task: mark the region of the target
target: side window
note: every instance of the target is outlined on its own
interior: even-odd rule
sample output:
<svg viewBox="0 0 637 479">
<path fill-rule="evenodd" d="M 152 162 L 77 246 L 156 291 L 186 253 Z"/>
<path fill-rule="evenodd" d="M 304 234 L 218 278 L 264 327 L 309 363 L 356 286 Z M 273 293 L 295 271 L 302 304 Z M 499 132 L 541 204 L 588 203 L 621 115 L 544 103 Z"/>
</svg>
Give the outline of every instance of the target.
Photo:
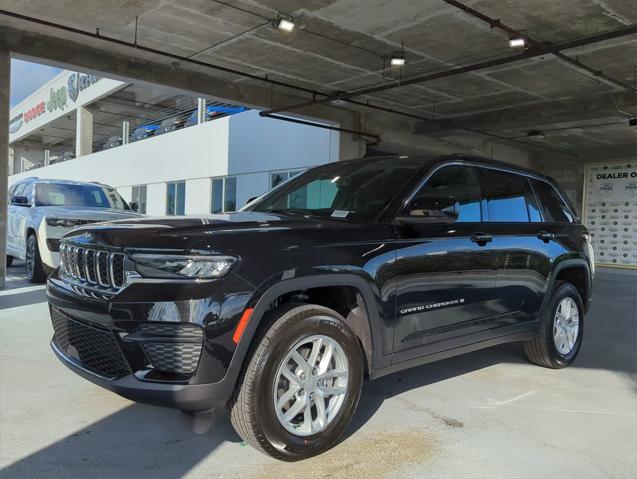
<svg viewBox="0 0 637 479">
<path fill-rule="evenodd" d="M 18 184 L 18 185 L 14 187 L 14 189 L 13 193 L 11 197 L 11 200 L 13 200 L 13 198 L 19 196 L 23 196 L 24 191 L 26 184 L 24 183 L 20 184 Z"/>
<path fill-rule="evenodd" d="M 530 179 L 527 179 L 524 184 L 524 190 L 526 198 L 528 212 L 530 221 L 533 222 L 542 222 L 541 209 L 534 191 L 531 185 Z"/>
<path fill-rule="evenodd" d="M 12 185 L 9 189 L 8 194 L 8 203 L 11 203 L 12 197 L 13 199 L 14 190 L 16 189 L 16 185 Z"/>
<path fill-rule="evenodd" d="M 481 192 L 475 169 L 471 167 L 461 166 L 446 166 L 435 172 L 427 181 L 410 201 L 403 213 L 407 216 L 425 217 L 433 219 L 450 220 L 457 222 L 481 222 Z"/>
<path fill-rule="evenodd" d="M 138 203 L 138 212 L 144 214 L 146 213 L 147 199 L 147 185 L 141 185 L 132 187 L 132 202 Z"/>
<path fill-rule="evenodd" d="M 185 182 L 181 181 L 182 182 L 173 182 L 167 184 L 167 190 L 166 213 L 168 215 L 184 215 L 185 205 Z"/>
<path fill-rule="evenodd" d="M 544 218 L 546 222 L 565 222 L 570 223 L 574 221 L 573 216 L 568 207 L 564 202 L 559 194 L 553 186 L 546 182 L 538 180 L 533 180 L 533 187 L 538 197 L 541 204 Z"/>
<path fill-rule="evenodd" d="M 493 222 L 529 222 L 529 215 L 525 195 L 525 189 L 526 177 L 512 173 L 505 172 L 486 168 L 480 168 L 480 172 L 483 195 L 487 203 L 488 221 Z"/>
<path fill-rule="evenodd" d="M 25 184 L 25 188 L 22 193 L 23 196 L 27 197 L 28 202 L 31 206 L 33 203 L 33 195 L 34 183 L 30 182 Z"/>
</svg>

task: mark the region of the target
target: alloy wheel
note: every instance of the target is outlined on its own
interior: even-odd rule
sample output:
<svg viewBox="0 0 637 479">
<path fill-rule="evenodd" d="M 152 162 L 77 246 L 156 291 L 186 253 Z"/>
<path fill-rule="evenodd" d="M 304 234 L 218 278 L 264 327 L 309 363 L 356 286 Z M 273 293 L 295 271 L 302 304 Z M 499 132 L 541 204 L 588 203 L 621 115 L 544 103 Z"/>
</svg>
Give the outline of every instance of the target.
<svg viewBox="0 0 637 479">
<path fill-rule="evenodd" d="M 27 240 L 26 259 L 25 258 L 27 277 L 29 278 L 33 277 L 35 265 L 36 247 L 36 242 L 35 238 L 32 234 Z"/>
<path fill-rule="evenodd" d="M 326 335 L 313 335 L 298 342 L 288 351 L 277 372 L 274 382 L 274 407 L 280 424 L 288 431 L 299 436 L 307 436 L 321 432 L 334 420 L 343 405 L 346 394 L 349 377 L 349 367 L 346 354 L 338 342 Z"/>
<path fill-rule="evenodd" d="M 554 335 L 554 343 L 557 350 L 562 356 L 568 355 L 573 349 L 577 341 L 579 330 L 579 311 L 576 303 L 572 298 L 566 297 L 560 301 L 555 313 L 553 329 Z"/>
</svg>

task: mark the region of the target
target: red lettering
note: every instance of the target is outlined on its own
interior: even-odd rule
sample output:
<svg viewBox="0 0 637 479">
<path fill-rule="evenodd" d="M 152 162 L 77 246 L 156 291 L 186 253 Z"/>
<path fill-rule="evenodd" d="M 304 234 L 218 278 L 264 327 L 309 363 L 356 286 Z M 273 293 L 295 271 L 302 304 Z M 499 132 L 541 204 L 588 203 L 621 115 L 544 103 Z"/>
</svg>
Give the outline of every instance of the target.
<svg viewBox="0 0 637 479">
<path fill-rule="evenodd" d="M 36 105 L 25 112 L 23 116 L 25 122 L 28 122 L 36 118 L 45 112 L 45 102 L 43 101 Z"/>
</svg>

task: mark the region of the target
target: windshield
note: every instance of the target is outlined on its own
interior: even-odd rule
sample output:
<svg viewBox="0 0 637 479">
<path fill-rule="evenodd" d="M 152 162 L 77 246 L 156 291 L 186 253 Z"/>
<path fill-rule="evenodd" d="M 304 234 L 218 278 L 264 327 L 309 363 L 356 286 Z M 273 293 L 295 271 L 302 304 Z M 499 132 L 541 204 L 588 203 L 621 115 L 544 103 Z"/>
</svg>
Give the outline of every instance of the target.
<svg viewBox="0 0 637 479">
<path fill-rule="evenodd" d="M 390 202 L 394 196 L 424 165 L 423 159 L 397 158 L 371 159 L 333 163 L 315 168 L 295 177 L 269 193 L 255 203 L 245 209 L 249 211 L 308 214 L 336 218 L 360 220 L 371 220 L 376 218 Z"/>
<path fill-rule="evenodd" d="M 108 208 L 126 210 L 130 209 L 128 205 L 117 192 L 114 188 L 96 184 L 67 184 L 45 183 L 37 183 L 35 201 L 36 206 L 77 206 L 95 208 Z"/>
</svg>

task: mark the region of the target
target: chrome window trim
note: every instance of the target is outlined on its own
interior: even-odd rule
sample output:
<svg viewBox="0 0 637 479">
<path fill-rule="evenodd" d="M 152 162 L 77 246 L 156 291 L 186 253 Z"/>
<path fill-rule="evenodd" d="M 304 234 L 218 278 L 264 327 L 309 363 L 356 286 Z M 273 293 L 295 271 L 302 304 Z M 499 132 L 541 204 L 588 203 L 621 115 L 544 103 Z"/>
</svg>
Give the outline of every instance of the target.
<svg viewBox="0 0 637 479">
<path fill-rule="evenodd" d="M 442 162 L 434 166 L 418 183 L 398 210 L 394 217 L 398 217 L 405 209 L 415 196 L 425 184 L 436 172 L 445 167 L 452 166 L 469 166 L 477 168 L 484 168 L 518 175 L 544 182 L 553 188 L 558 194 L 575 220 L 580 219 L 572 210 L 568 201 L 566 201 L 559 189 L 552 182 L 538 174 L 518 170 L 514 167 L 510 168 L 501 166 L 489 165 L 474 161 L 468 160 L 453 160 L 455 161 Z M 574 224 L 575 221 L 568 223 L 558 223 L 561 224 Z M 481 221 L 481 223 L 490 223 L 490 221 Z"/>
</svg>

